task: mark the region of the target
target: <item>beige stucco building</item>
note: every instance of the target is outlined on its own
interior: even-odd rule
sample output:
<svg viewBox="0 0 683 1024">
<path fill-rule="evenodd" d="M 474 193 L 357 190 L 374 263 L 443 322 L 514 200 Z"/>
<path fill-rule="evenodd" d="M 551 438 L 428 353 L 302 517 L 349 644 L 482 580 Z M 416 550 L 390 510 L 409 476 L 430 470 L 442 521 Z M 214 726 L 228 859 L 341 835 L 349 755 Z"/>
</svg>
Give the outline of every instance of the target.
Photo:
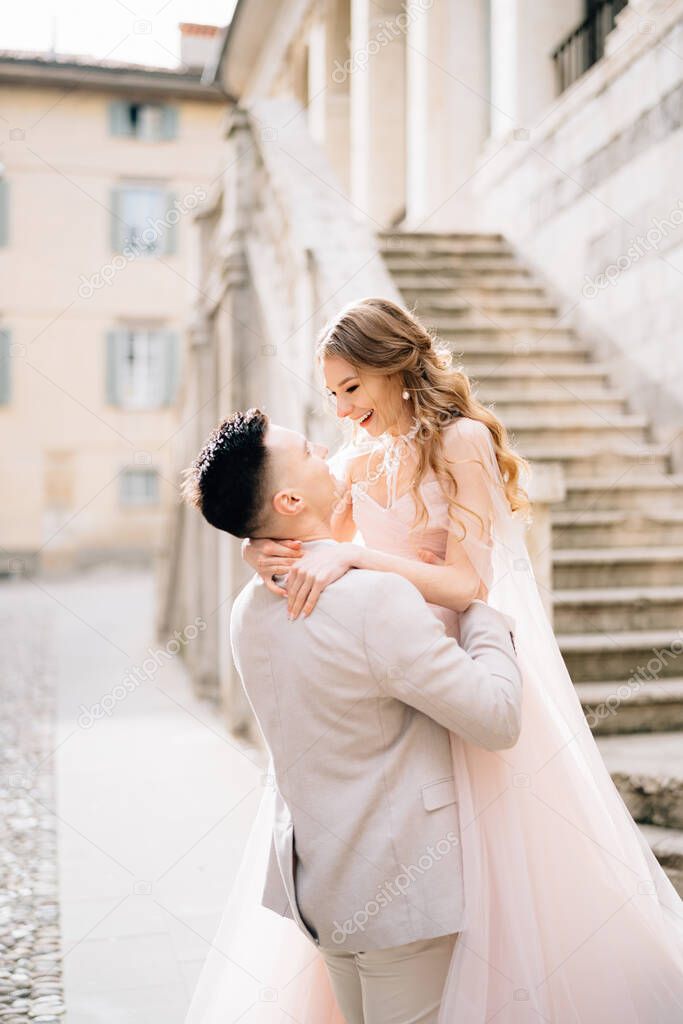
<svg viewBox="0 0 683 1024">
<path fill-rule="evenodd" d="M 185 325 L 197 293 L 191 217 L 216 178 L 225 98 L 219 85 L 201 83 L 202 64 L 216 43 L 219 30 L 187 25 L 183 42 L 185 64 L 173 70 L 42 54 L 0 53 L 0 90 L 3 114 L 0 190 L 0 407 L 2 506 L 0 510 L 0 567 L 14 571 L 79 564 L 101 557 L 146 557 L 157 547 L 174 489 L 169 444 L 178 426 L 178 394 L 186 363 Z"/>
</svg>

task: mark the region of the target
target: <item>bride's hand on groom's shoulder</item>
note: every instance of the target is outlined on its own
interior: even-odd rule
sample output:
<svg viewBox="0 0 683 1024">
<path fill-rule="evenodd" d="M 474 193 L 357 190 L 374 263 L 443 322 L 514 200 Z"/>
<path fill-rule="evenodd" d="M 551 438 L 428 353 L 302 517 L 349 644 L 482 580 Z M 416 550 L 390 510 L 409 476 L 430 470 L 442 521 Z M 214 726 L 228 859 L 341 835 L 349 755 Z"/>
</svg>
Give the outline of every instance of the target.
<svg viewBox="0 0 683 1024">
<path fill-rule="evenodd" d="M 346 573 L 356 562 L 357 546 L 350 543 L 339 543 L 319 549 L 306 551 L 298 562 L 289 572 L 287 583 L 288 609 L 289 619 L 296 619 L 302 611 L 306 617 L 311 614 L 323 590 Z"/>
<path fill-rule="evenodd" d="M 263 579 L 268 589 L 279 596 L 287 596 L 287 591 L 272 580 L 273 575 L 286 575 L 303 555 L 301 541 L 279 541 L 267 539 L 247 539 L 242 543 L 242 557 Z"/>
</svg>

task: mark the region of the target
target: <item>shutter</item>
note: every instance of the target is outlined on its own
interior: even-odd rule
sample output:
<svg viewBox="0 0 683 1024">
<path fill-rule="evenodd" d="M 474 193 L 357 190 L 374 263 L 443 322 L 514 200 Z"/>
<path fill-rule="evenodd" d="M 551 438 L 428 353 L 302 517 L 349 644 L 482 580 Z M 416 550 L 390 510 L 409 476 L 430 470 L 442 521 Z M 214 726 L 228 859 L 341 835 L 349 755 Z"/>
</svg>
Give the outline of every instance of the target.
<svg viewBox="0 0 683 1024">
<path fill-rule="evenodd" d="M 106 341 L 106 400 L 109 405 L 120 405 L 121 401 L 120 388 L 120 380 L 123 350 L 126 334 L 124 329 L 113 329 L 107 332 Z"/>
<path fill-rule="evenodd" d="M 9 238 L 9 186 L 6 179 L 0 179 L 0 246 L 7 246 Z"/>
<path fill-rule="evenodd" d="M 125 241 L 127 229 L 123 215 L 124 204 L 123 203 L 123 194 L 125 190 L 121 188 L 112 188 L 110 196 L 110 202 L 111 222 L 110 226 L 111 238 L 111 247 L 113 252 L 122 252 L 125 245 Z"/>
<path fill-rule="evenodd" d="M 177 332 L 168 331 L 164 333 L 164 404 L 170 405 L 175 402 L 178 388 L 180 355 L 180 340 Z"/>
<path fill-rule="evenodd" d="M 147 480 L 146 497 L 148 502 L 152 504 L 159 504 L 159 478 L 157 470 L 149 470 L 147 476 Z"/>
<path fill-rule="evenodd" d="M 173 254 L 177 252 L 180 212 L 176 208 L 176 194 L 169 191 L 166 195 L 166 222 L 168 226 L 165 228 L 162 247 L 163 254 Z M 171 223 L 168 218 L 172 210 L 172 217 L 175 223 Z"/>
<path fill-rule="evenodd" d="M 178 133 L 178 122 L 179 120 L 177 107 L 167 106 L 162 107 L 162 114 L 160 138 L 166 140 L 176 139 Z"/>
<path fill-rule="evenodd" d="M 0 404 L 6 404 L 10 402 L 11 380 L 10 343 L 10 331 L 3 327 L 0 331 Z"/>
<path fill-rule="evenodd" d="M 133 133 L 133 128 L 129 114 L 129 104 L 124 101 L 112 101 L 109 105 L 109 130 L 112 135 L 123 136 L 131 136 Z"/>
</svg>

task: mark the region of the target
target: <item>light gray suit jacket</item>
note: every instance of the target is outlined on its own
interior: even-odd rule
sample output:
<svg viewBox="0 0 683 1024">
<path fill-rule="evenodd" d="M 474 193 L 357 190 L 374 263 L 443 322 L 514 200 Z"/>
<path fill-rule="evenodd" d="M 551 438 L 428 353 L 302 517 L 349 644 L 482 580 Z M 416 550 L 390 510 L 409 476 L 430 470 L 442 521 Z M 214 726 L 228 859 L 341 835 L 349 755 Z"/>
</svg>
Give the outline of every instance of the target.
<svg viewBox="0 0 683 1024">
<path fill-rule="evenodd" d="M 394 574 L 354 569 L 324 590 L 311 617 L 288 621 L 286 600 L 270 593 L 258 576 L 252 579 L 235 600 L 231 620 L 232 650 L 242 682 L 267 746 L 276 787 L 276 811 L 271 852 L 262 896 L 263 905 L 293 920 L 317 946 L 354 951 L 390 947 L 461 930 L 463 901 L 459 818 L 448 731 L 492 751 L 513 746 L 519 736 L 522 688 L 513 640 L 514 621 L 478 600 L 460 616 L 460 643 L 449 637 L 414 585 Z M 308 542 L 307 547 L 335 541 Z"/>
</svg>

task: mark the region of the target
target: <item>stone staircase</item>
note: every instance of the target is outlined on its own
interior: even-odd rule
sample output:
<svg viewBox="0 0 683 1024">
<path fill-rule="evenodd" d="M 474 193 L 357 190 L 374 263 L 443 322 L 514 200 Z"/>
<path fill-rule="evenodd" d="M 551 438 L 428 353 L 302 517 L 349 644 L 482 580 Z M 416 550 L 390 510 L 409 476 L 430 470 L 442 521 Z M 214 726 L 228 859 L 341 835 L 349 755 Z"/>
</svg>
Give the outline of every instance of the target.
<svg viewBox="0 0 683 1024">
<path fill-rule="evenodd" d="M 592 360 L 589 348 L 560 315 L 545 289 L 501 236 L 392 232 L 379 236 L 384 259 L 405 302 L 458 353 L 481 401 L 495 408 L 520 452 L 532 462 L 560 462 L 568 484 L 564 502 L 553 507 L 553 586 L 554 628 L 561 650 L 608 767 L 626 803 L 668 873 L 683 895 L 683 510 L 683 474 L 673 474 L 666 446 L 651 442 L 648 419 L 629 410 L 627 396 L 610 383 L 606 367 Z"/>
</svg>

